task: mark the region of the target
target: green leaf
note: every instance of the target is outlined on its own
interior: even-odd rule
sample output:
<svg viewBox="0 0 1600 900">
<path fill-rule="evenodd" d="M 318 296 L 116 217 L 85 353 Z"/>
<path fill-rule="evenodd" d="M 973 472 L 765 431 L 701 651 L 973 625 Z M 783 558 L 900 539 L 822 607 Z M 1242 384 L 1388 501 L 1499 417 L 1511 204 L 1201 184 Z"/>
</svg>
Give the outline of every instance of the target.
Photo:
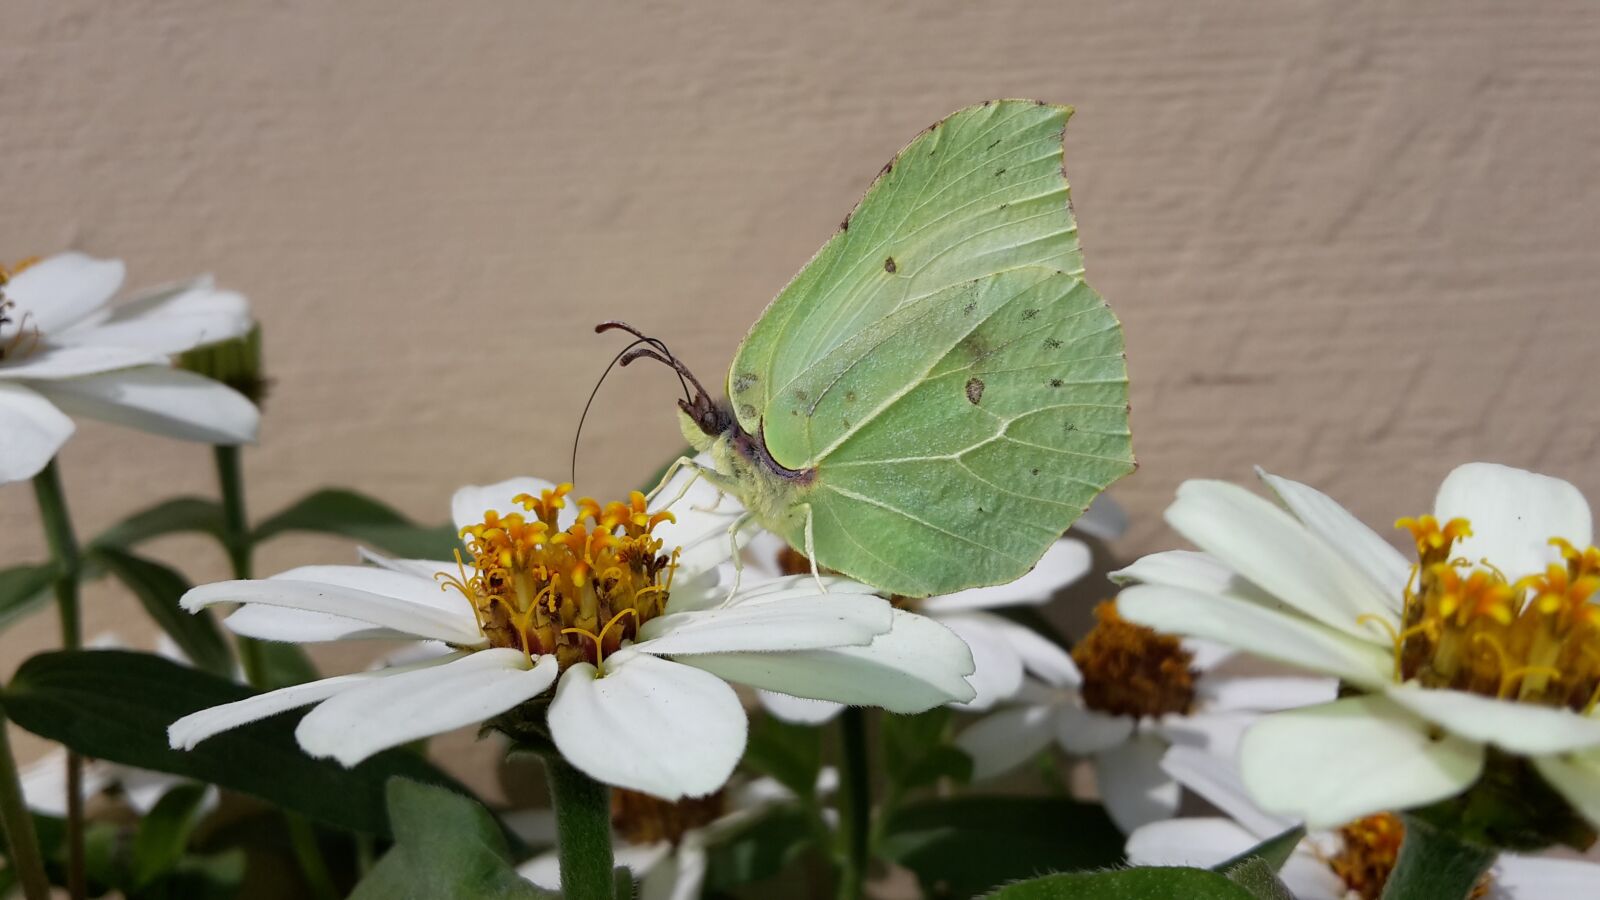
<svg viewBox="0 0 1600 900">
<path fill-rule="evenodd" d="M 179 600 L 191 586 L 178 572 L 162 564 L 110 547 L 103 547 L 90 551 L 90 557 L 108 570 L 134 593 L 147 613 L 174 641 L 190 661 L 200 669 L 225 678 L 234 674 L 234 662 L 230 647 L 209 610 L 193 615 L 179 607 Z"/>
<path fill-rule="evenodd" d="M 133 514 L 100 534 L 90 542 L 90 548 L 108 548 L 127 549 L 153 538 L 173 533 L 198 532 L 209 534 L 221 541 L 224 533 L 224 519 L 220 504 L 213 500 L 196 497 L 181 497 L 169 500 Z"/>
<path fill-rule="evenodd" d="M 460 545 L 454 527 L 449 525 L 430 527 L 419 526 L 389 506 L 373 498 L 346 489 L 323 489 L 308 495 L 259 525 L 253 538 L 259 543 L 288 532 L 303 531 L 347 537 L 402 557 L 445 559 Z"/>
<path fill-rule="evenodd" d="M 1215 871 L 1228 875 L 1234 868 L 1259 857 L 1274 872 L 1280 870 L 1306 834 L 1304 826 L 1296 826 L 1266 840 L 1236 856 L 1213 867 Z"/>
<path fill-rule="evenodd" d="M 752 768 L 775 779 L 799 797 L 814 796 L 822 759 L 822 729 L 788 723 L 768 714 L 753 722 L 746 749 L 745 762 Z"/>
<path fill-rule="evenodd" d="M 289 643 L 258 641 L 257 646 L 262 664 L 264 687 L 274 689 L 303 683 L 317 679 L 319 675 L 301 646 Z"/>
<path fill-rule="evenodd" d="M 24 617 L 46 603 L 51 595 L 50 589 L 56 573 L 56 567 L 52 562 L 14 566 L 0 571 L 0 630 L 15 621 Z"/>
<path fill-rule="evenodd" d="M 882 853 L 915 872 L 929 897 L 973 897 L 1006 882 L 1050 872 L 1101 868 L 1122 862 L 1124 838 L 1100 806 L 1063 798 L 969 795 L 910 804 L 893 812 L 886 826 Z"/>
<path fill-rule="evenodd" d="M 1243 888 L 1257 900 L 1297 900 L 1285 884 L 1279 879 L 1273 866 L 1260 857 L 1251 857 L 1231 865 L 1223 874 L 1231 881 Z"/>
<path fill-rule="evenodd" d="M 940 707 L 918 715 L 885 715 L 881 721 L 886 774 L 902 793 L 937 783 L 941 778 L 950 777 L 963 784 L 971 780 L 972 762 L 970 756 L 945 741 L 951 714 L 947 708 Z"/>
<path fill-rule="evenodd" d="M 772 877 L 783 871 L 796 862 L 815 845 L 816 831 L 809 814 L 796 806 L 778 807 L 733 835 L 709 847 L 705 891 L 709 893 L 726 892 L 737 886 Z"/>
<path fill-rule="evenodd" d="M 199 818 L 208 787 L 197 783 L 180 785 L 167 791 L 140 823 L 133 847 L 133 881 L 136 886 L 145 886 L 174 869 L 183 856 L 190 836 Z"/>
<path fill-rule="evenodd" d="M 186 714 L 251 696 L 250 689 L 152 655 L 118 651 L 61 651 L 36 655 L 25 662 L 0 694 L 5 712 L 21 727 L 92 757 L 182 776 L 259 797 L 324 823 L 360 832 L 389 835 L 389 823 L 384 803 L 384 784 L 396 774 L 468 792 L 416 754 L 400 749 L 384 752 L 348 770 L 331 760 L 315 760 L 304 754 L 293 739 L 296 718 L 285 714 L 216 735 L 189 751 L 171 749 L 167 743 L 166 726 Z"/>
<path fill-rule="evenodd" d="M 1177 900 L 1255 900 L 1250 893 L 1219 874 L 1201 869 L 1175 868 L 1138 868 L 1107 872 L 1057 874 L 1009 885 L 987 895 L 988 900 Z"/>
<path fill-rule="evenodd" d="M 518 900 L 551 897 L 519 876 L 511 865 L 505 838 L 494 818 L 479 804 L 450 790 L 395 777 L 387 787 L 388 809 L 396 843 L 356 888 L 349 900 L 433 900 L 437 898 L 504 898 Z"/>
</svg>

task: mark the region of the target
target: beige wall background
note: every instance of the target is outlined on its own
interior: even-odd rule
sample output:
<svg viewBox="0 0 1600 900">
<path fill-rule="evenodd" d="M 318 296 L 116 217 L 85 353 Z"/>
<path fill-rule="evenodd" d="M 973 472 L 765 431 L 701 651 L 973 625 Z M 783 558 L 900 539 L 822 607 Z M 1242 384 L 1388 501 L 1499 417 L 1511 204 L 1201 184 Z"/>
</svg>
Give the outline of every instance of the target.
<svg viewBox="0 0 1600 900">
<path fill-rule="evenodd" d="M 1374 524 L 1427 508 L 1439 479 L 1458 461 L 1490 459 L 1559 474 L 1600 497 L 1600 405 L 1594 403 L 1600 175 L 1600 6 L 1590 2 L 1028 2 L 778 3 L 272 2 L 10 0 L 0 63 L 0 258 L 75 248 L 128 259 L 133 285 L 208 271 L 252 297 L 266 333 L 272 391 L 260 446 L 246 454 L 252 507 L 261 515 L 320 485 L 345 484 L 380 496 L 416 518 L 443 521 L 453 487 L 527 472 L 561 478 L 582 400 L 619 342 L 590 333 L 598 320 L 621 316 L 662 336 L 708 380 L 719 379 L 747 325 L 838 224 L 881 165 L 918 130 L 958 107 L 990 97 L 1024 96 L 1077 105 L 1066 153 L 1091 278 L 1127 325 L 1139 472 L 1113 489 L 1136 523 L 1117 549 L 1127 556 L 1171 544 L 1159 513 L 1184 477 L 1246 478 L 1255 463 L 1323 486 Z M 82 535 L 173 493 L 214 491 L 208 450 L 85 424 L 61 460 Z M 581 486 L 606 493 L 634 485 L 679 446 L 666 373 L 643 367 L 621 373 L 603 389 L 582 446 Z M 0 566 L 43 556 L 31 490 L 0 487 Z M 132 600 L 104 583 L 87 591 L 87 629 L 149 638 Z M 0 636 L 0 676 L 55 639 L 54 615 L 44 611 Z M 297 537 L 267 547 L 261 569 L 351 558 L 348 545 Z M 222 554 L 200 541 L 171 539 L 153 551 L 205 580 L 226 575 Z"/>
</svg>

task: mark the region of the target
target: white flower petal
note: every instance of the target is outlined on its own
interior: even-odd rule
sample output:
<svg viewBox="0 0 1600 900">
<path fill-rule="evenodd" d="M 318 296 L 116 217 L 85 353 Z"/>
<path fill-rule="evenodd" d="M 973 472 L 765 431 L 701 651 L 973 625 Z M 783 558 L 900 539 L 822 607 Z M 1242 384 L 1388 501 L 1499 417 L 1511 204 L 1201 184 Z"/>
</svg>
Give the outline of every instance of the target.
<svg viewBox="0 0 1600 900">
<path fill-rule="evenodd" d="M 974 667 L 970 649 L 953 632 L 929 618 L 898 610 L 894 611 L 894 627 L 865 647 L 847 647 L 778 653 L 727 653 L 678 656 L 676 661 L 709 671 L 729 680 L 810 699 L 827 700 L 853 705 L 876 706 L 898 713 L 919 713 L 944 703 L 971 700 L 976 693 L 966 680 Z"/>
<path fill-rule="evenodd" d="M 663 840 L 652 844 L 640 845 L 620 843 L 613 847 L 614 864 L 619 867 L 627 867 L 636 879 L 652 871 L 672 850 L 672 842 Z M 549 891 L 560 891 L 559 853 L 555 849 L 535 856 L 517 867 L 517 874 L 539 887 Z"/>
<path fill-rule="evenodd" d="M 1181 866 L 1201 868 L 1211 868 L 1256 846 L 1261 840 L 1234 822 L 1224 818 L 1211 817 L 1158 820 L 1139 827 L 1128 837 L 1126 848 L 1129 864 L 1136 866 Z"/>
<path fill-rule="evenodd" d="M 502 516 L 514 513 L 525 514 L 521 504 L 514 502 L 515 497 L 525 494 L 538 498 L 544 490 L 551 490 L 556 487 L 555 483 L 532 477 L 517 477 L 489 485 L 470 485 L 457 489 L 452 498 L 452 514 L 456 528 L 461 529 L 482 523 L 486 512 L 493 510 Z M 564 530 L 576 522 L 576 502 L 570 495 L 564 501 L 566 505 L 557 512 L 558 526 Z"/>
<path fill-rule="evenodd" d="M 1256 805 L 1249 795 L 1232 756 L 1176 744 L 1168 750 L 1161 763 L 1163 769 L 1183 786 L 1216 807 L 1251 834 L 1255 843 L 1283 832 L 1295 824 L 1294 819 L 1269 813 Z"/>
<path fill-rule="evenodd" d="M 298 581 L 275 578 L 264 580 L 227 581 L 204 585 L 188 591 L 180 601 L 183 608 L 192 612 L 210 605 L 228 602 L 260 604 L 335 615 L 418 637 L 440 640 L 463 646 L 481 645 L 485 642 L 470 612 L 446 610 L 360 589 L 318 581 Z"/>
<path fill-rule="evenodd" d="M 1559 708 L 1520 703 L 1453 690 L 1429 689 L 1413 683 L 1391 687 L 1388 698 L 1421 717 L 1461 737 L 1498 746 L 1513 753 L 1540 755 L 1600 747 L 1600 719 Z"/>
<path fill-rule="evenodd" d="M 1197 701 L 1207 709 L 1222 711 L 1271 711 L 1325 703 L 1338 698 L 1338 680 L 1329 678 L 1237 676 L 1233 677 L 1209 677 L 1201 679 L 1197 687 Z"/>
<path fill-rule="evenodd" d="M 436 574 L 443 573 L 453 575 L 457 575 L 457 564 L 453 561 L 440 561 L 420 559 L 393 558 L 365 547 L 357 547 L 358 557 L 365 563 L 394 572 L 399 572 L 423 579 L 437 585 Z M 467 566 L 470 574 L 471 567 Z"/>
<path fill-rule="evenodd" d="M 46 334 L 61 330 L 89 316 L 112 299 L 120 288 L 125 276 L 125 267 L 121 260 L 94 258 L 78 252 L 65 252 L 48 257 L 22 270 L 9 281 L 5 289 L 7 298 L 15 302 L 19 313 L 28 312 L 31 326 Z"/>
<path fill-rule="evenodd" d="M 723 493 L 703 478 L 697 478 L 688 470 L 680 470 L 657 497 L 652 509 L 664 508 L 673 513 L 675 521 L 658 524 L 652 533 L 663 541 L 663 552 L 671 552 L 672 548 L 681 548 L 678 572 L 692 576 L 705 572 L 730 559 L 734 553 L 734 544 L 728 530 L 746 511 L 735 497 Z M 741 549 L 760 531 L 752 525 L 742 529 L 737 536 Z M 678 497 L 684 481 L 695 478 L 682 497 Z"/>
<path fill-rule="evenodd" d="M 266 605 L 250 604 L 238 608 L 224 619 L 224 625 L 235 634 L 259 640 L 298 643 L 315 643 L 348 640 L 409 638 L 411 635 L 358 620 L 330 614 Z"/>
<path fill-rule="evenodd" d="M 181 283 L 157 288 L 51 337 L 53 342 L 84 346 L 112 346 L 142 349 L 168 355 L 245 336 L 253 326 L 248 301 L 239 293 L 215 289 L 209 275 Z"/>
<path fill-rule="evenodd" d="M 846 594 L 819 594 L 813 584 L 808 590 L 779 595 L 757 602 L 731 605 L 717 609 L 667 614 L 646 622 L 635 645 L 640 651 L 655 654 L 780 651 L 866 645 L 893 626 L 892 608 L 888 602 L 872 595 Z"/>
<path fill-rule="evenodd" d="M 1114 750 L 1096 754 L 1095 762 L 1100 793 L 1108 814 L 1125 834 L 1151 822 L 1172 818 L 1176 813 L 1181 797 L 1180 784 L 1160 768 L 1161 759 L 1167 748 L 1166 742 L 1147 734 L 1141 734 Z"/>
<path fill-rule="evenodd" d="M 599 781 L 670 800 L 710 794 L 724 785 L 743 753 L 747 730 L 747 718 L 734 690 L 711 674 L 646 654 L 622 650 L 606 659 L 603 678 L 587 663 L 572 665 L 562 676 L 547 717 L 555 745 L 572 765 Z"/>
<path fill-rule="evenodd" d="M 149 366 L 61 381 L 35 383 L 35 387 L 66 412 L 182 440 L 229 445 L 255 442 L 259 426 L 259 411 L 247 398 L 225 385 L 190 372 L 156 366 Z"/>
<path fill-rule="evenodd" d="M 1394 547 L 1329 496 L 1304 484 L 1271 474 L 1257 466 L 1257 474 L 1303 524 L 1373 581 L 1376 586 L 1390 598 L 1392 608 L 1398 610 L 1402 604 L 1403 593 L 1410 576 L 1411 562 Z"/>
<path fill-rule="evenodd" d="M 956 745 L 973 759 L 973 779 L 987 779 L 1012 771 L 1035 757 L 1050 745 L 1056 733 L 1056 715 L 1052 706 L 1028 705 L 1004 709 L 980 719 L 957 736 Z"/>
<path fill-rule="evenodd" d="M 144 366 L 167 367 L 171 361 L 166 355 L 142 349 L 111 346 L 69 346 L 47 341 L 30 353 L 8 359 L 0 365 L 0 379 L 15 380 L 55 381 L 111 372 Z"/>
<path fill-rule="evenodd" d="M 47 400 L 27 387 L 0 381 L 0 484 L 28 479 L 41 472 L 74 432 L 74 423 Z"/>
<path fill-rule="evenodd" d="M 1576 811 L 1596 827 L 1600 827 L 1600 750 L 1586 753 L 1561 754 L 1534 758 L 1533 763 L 1542 777 L 1570 803 Z"/>
<path fill-rule="evenodd" d="M 674 852 L 667 855 L 642 878 L 639 887 L 639 900 L 696 900 L 700 898 L 708 861 L 703 839 L 693 830 L 686 834 Z"/>
<path fill-rule="evenodd" d="M 1081 684 L 1082 677 L 1071 656 L 1064 648 L 1033 630 L 996 616 L 984 616 L 990 628 L 1004 639 L 1019 656 L 1025 669 L 1031 674 L 1054 687 L 1075 687 Z"/>
<path fill-rule="evenodd" d="M 429 575 L 420 577 L 414 573 L 370 566 L 332 565 L 310 565 L 293 568 L 271 576 L 268 580 L 318 583 L 375 593 L 408 604 L 441 611 L 465 620 L 473 615 L 471 604 L 460 592 L 444 586 Z"/>
<path fill-rule="evenodd" d="M 1548 563 L 1559 559 L 1556 549 L 1547 544 L 1551 537 L 1562 537 L 1581 549 L 1590 545 L 1592 538 L 1592 522 L 1590 508 L 1579 490 L 1566 481 L 1502 465 L 1487 463 L 1469 463 L 1456 467 L 1441 484 L 1435 503 L 1435 513 L 1441 524 L 1458 517 L 1469 519 L 1473 535 L 1460 541 L 1452 552 L 1475 562 L 1486 558 L 1512 580 L 1543 571 Z"/>
<path fill-rule="evenodd" d="M 1241 580 L 1234 571 L 1224 563 L 1207 553 L 1184 550 L 1170 550 L 1149 554 L 1140 558 L 1130 565 L 1108 574 L 1109 579 L 1120 585 L 1142 583 L 1184 588 L 1204 593 L 1224 594 L 1232 591 Z"/>
<path fill-rule="evenodd" d="M 1600 864 L 1585 860 L 1546 858 L 1503 852 L 1496 861 L 1492 875 L 1493 891 L 1490 896 L 1518 900 L 1592 900 L 1600 883 Z"/>
<path fill-rule="evenodd" d="M 987 609 L 1019 605 L 1039 606 L 1049 602 L 1058 591 L 1079 580 L 1091 570 L 1091 552 L 1083 542 L 1070 538 L 1063 538 L 1052 544 L 1032 570 L 1012 582 L 993 586 L 968 589 L 951 594 L 926 598 L 920 608 L 929 614 L 976 609 Z"/>
<path fill-rule="evenodd" d="M 556 678 L 559 668 L 554 656 L 542 656 L 532 667 L 523 652 L 505 647 L 475 652 L 439 665 L 378 678 L 323 702 L 302 719 L 295 731 L 297 742 L 310 756 L 334 758 L 350 767 L 381 751 L 415 740 L 486 721 L 544 692 Z"/>
<path fill-rule="evenodd" d="M 293 709 L 313 704 L 381 678 L 397 676 L 401 671 L 387 670 L 335 676 L 264 693 L 226 704 L 197 711 L 179 719 L 168 727 L 169 744 L 176 749 L 191 750 L 200 742 L 216 734 Z M 402 670 L 408 671 L 445 663 L 451 659 L 442 658 Z"/>
<path fill-rule="evenodd" d="M 1078 533 L 1104 541 L 1112 541 L 1122 536 L 1126 531 L 1128 526 L 1128 517 L 1125 511 L 1108 493 L 1102 492 L 1096 496 L 1087 509 L 1071 528 Z"/>
<path fill-rule="evenodd" d="M 1153 723 L 1153 729 L 1174 745 L 1195 748 L 1230 760 L 1236 756 L 1239 743 L 1246 731 L 1263 717 L 1263 713 L 1258 711 L 1200 711 L 1185 715 L 1170 715 L 1162 717 Z"/>
<path fill-rule="evenodd" d="M 533 847 L 555 846 L 558 839 L 558 828 L 555 811 L 550 807 L 521 809 L 503 814 L 501 818 L 507 828 L 523 841 Z"/>
<path fill-rule="evenodd" d="M 1449 735 L 1433 740 L 1430 725 L 1381 696 L 1353 697 L 1320 706 L 1278 713 L 1264 719 L 1246 734 L 1239 751 L 1244 781 L 1254 799 L 1266 810 L 1303 819 L 1309 829 L 1329 828 L 1378 811 L 1407 809 L 1450 797 L 1473 783 L 1482 771 L 1485 754 L 1483 745 Z"/>
<path fill-rule="evenodd" d="M 1166 520 L 1184 536 L 1270 594 L 1328 626 L 1365 640 L 1374 640 L 1371 627 L 1356 620 L 1368 614 L 1395 621 L 1394 600 L 1344 558 L 1280 508 L 1240 486 L 1218 481 L 1190 480 L 1179 487 L 1177 500 L 1166 510 Z"/>
<path fill-rule="evenodd" d="M 542 889 L 554 892 L 560 889 L 559 853 L 554 849 L 536 855 L 517 867 L 518 875 Z M 671 843 L 663 841 L 660 845 L 669 849 Z"/>
<path fill-rule="evenodd" d="M 1119 613 L 1124 619 L 1165 633 L 1199 637 L 1230 644 L 1251 653 L 1287 664 L 1333 675 L 1359 685 L 1381 689 L 1392 682 L 1393 659 L 1389 650 L 1349 637 L 1292 612 L 1280 612 L 1238 599 L 1155 585 L 1140 585 L 1122 590 L 1117 599 Z"/>
<path fill-rule="evenodd" d="M 1121 746 L 1132 737 L 1136 723 L 1132 717 L 1110 715 L 1072 703 L 1063 703 L 1058 706 L 1056 721 L 1058 742 L 1066 751 L 1075 755 L 1089 755 Z"/>
<path fill-rule="evenodd" d="M 802 725 L 820 725 L 835 718 L 846 706 L 840 703 L 797 697 L 775 691 L 761 690 L 757 692 L 760 704 L 768 713 L 785 722 Z"/>
<path fill-rule="evenodd" d="M 1009 642 L 991 626 L 990 620 L 994 617 L 981 614 L 939 616 L 938 621 L 952 631 L 966 643 L 972 654 L 975 670 L 968 680 L 975 692 L 974 698 L 960 706 L 967 711 L 982 711 L 1016 694 L 1022 685 L 1023 671 L 1022 659 Z"/>
<path fill-rule="evenodd" d="M 752 573 L 762 578 L 776 578 L 786 574 L 781 569 L 779 563 L 779 554 L 788 547 L 787 542 L 781 537 L 765 529 L 756 528 L 744 545 L 743 560 L 747 576 Z"/>
</svg>

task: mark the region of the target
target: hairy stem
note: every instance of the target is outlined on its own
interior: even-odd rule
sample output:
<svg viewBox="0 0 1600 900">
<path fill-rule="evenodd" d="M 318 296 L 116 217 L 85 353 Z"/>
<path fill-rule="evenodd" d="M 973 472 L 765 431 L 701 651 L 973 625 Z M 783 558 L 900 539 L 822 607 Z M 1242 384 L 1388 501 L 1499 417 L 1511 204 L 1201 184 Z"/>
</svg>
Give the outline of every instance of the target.
<svg viewBox="0 0 1600 900">
<path fill-rule="evenodd" d="M 614 897 L 609 788 L 574 768 L 558 755 L 547 755 L 545 764 L 556 816 L 562 897 L 568 900 L 610 900 Z"/>
<path fill-rule="evenodd" d="M 58 464 L 53 459 L 33 480 L 41 521 L 57 570 L 54 585 L 60 623 L 62 648 L 69 650 L 81 649 L 82 631 L 79 597 L 80 552 L 63 491 Z M 68 891 L 73 900 L 82 900 L 86 895 L 84 832 L 84 799 L 82 795 L 83 758 L 68 747 L 66 778 L 68 865 L 67 873 Z"/>
<path fill-rule="evenodd" d="M 1464 900 L 1470 896 L 1498 855 L 1496 849 L 1465 842 L 1415 816 L 1404 816 L 1405 835 L 1395 867 L 1390 875 L 1382 895 L 1383 900 Z"/>
<path fill-rule="evenodd" d="M 844 864 L 841 871 L 837 894 L 839 900 L 857 900 L 861 897 L 870 859 L 872 804 L 866 714 L 862 708 L 848 706 L 840 716 L 840 835 L 843 846 Z"/>
</svg>

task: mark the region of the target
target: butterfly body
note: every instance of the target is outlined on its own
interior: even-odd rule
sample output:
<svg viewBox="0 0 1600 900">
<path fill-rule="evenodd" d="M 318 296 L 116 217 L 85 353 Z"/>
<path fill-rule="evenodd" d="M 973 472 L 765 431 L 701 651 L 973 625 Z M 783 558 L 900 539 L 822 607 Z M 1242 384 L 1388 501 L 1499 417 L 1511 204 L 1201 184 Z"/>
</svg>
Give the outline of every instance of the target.
<svg viewBox="0 0 1600 900">
<path fill-rule="evenodd" d="M 1104 487 L 1133 469 L 1124 348 L 1117 318 L 1086 282 L 1062 164 L 1061 134 L 1070 110 L 1026 101 L 997 101 L 959 111 L 918 136 L 883 171 L 837 233 L 768 307 L 739 348 L 726 381 L 728 405 L 684 404 L 683 432 L 712 462 L 706 477 L 742 500 L 757 520 L 822 565 L 893 593 L 917 597 L 1009 581 L 1027 572 Z"/>
</svg>

